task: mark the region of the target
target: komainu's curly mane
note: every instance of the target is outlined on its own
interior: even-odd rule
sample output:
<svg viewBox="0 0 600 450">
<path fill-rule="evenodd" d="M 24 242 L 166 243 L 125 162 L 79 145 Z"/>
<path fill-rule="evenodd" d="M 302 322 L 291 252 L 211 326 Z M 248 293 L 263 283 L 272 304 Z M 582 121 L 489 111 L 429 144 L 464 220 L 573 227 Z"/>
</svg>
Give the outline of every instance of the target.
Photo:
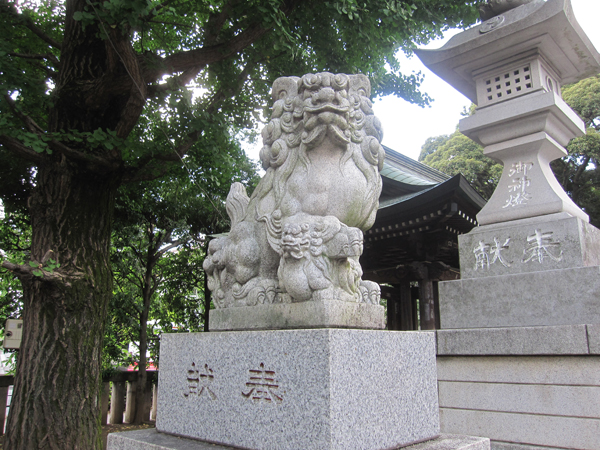
<svg viewBox="0 0 600 450">
<path fill-rule="evenodd" d="M 259 154 L 266 173 L 250 200 L 241 185 L 234 183 L 227 201 L 227 210 L 233 223 L 229 237 L 212 240 L 204 267 L 209 275 L 209 288 L 213 291 L 216 307 L 249 306 L 259 303 L 294 302 L 323 299 L 375 303 L 379 302 L 379 286 L 361 280 L 362 271 L 358 259 L 362 251 L 362 232 L 370 227 L 375 219 L 381 187 L 380 172 L 385 154 L 379 142 L 382 136 L 380 124 L 373 114 L 369 97 L 370 85 L 366 76 L 321 73 L 305 75 L 301 78 L 289 77 L 275 80 L 272 93 L 274 102 L 271 120 L 262 133 L 264 146 Z"/>
</svg>

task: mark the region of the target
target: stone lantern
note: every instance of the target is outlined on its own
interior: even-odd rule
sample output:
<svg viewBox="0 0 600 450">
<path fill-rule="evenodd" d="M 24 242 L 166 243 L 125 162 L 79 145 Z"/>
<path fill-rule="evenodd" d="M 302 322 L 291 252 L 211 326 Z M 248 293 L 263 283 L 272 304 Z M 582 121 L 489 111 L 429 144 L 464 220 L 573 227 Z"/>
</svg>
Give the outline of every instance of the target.
<svg viewBox="0 0 600 450">
<path fill-rule="evenodd" d="M 482 23 L 458 35 L 439 50 L 416 52 L 427 66 L 478 105 L 474 113 L 460 122 L 460 131 L 483 146 L 485 154 L 505 164 L 496 192 L 477 217 L 480 226 L 459 237 L 461 279 L 438 284 L 441 330 L 437 331 L 437 361 L 441 432 L 484 435 L 490 437 L 495 448 L 597 448 L 600 414 L 591 390 L 600 388 L 597 377 L 600 358 L 600 231 L 588 223 L 588 216 L 569 199 L 551 172 L 550 162 L 567 154 L 565 147 L 571 139 L 584 133 L 584 123 L 561 99 L 561 86 L 600 73 L 600 57 L 576 21 L 569 0 L 491 0 L 482 7 Z"/>
<path fill-rule="evenodd" d="M 572 202 L 556 180 L 549 166 L 550 161 L 567 155 L 565 147 L 571 139 L 585 133 L 584 123 L 561 98 L 561 86 L 594 75 L 600 71 L 599 55 L 574 18 L 570 2 L 565 0 L 529 1 L 492 1 L 482 12 L 492 15 L 496 3 L 499 11 L 512 5 L 514 8 L 494 16 L 480 25 L 455 36 L 440 50 L 418 50 L 417 54 L 424 64 L 478 105 L 475 114 L 460 121 L 460 131 L 484 147 L 484 154 L 503 163 L 504 169 L 499 185 L 490 200 L 477 217 L 479 224 L 483 225 L 564 212 L 588 222 L 588 216 Z"/>
<path fill-rule="evenodd" d="M 479 227 L 459 237 L 461 280 L 440 283 L 440 315 L 442 328 L 474 328 L 565 325 L 600 322 L 600 279 L 597 274 L 600 263 L 600 231 L 589 224 L 587 214 L 571 201 L 556 179 L 550 167 L 550 161 L 567 155 L 565 147 L 571 139 L 585 133 L 584 123 L 561 97 L 561 86 L 600 73 L 600 56 L 575 19 L 569 0 L 492 0 L 482 7 L 489 20 L 453 37 L 442 49 L 416 51 L 425 65 L 478 105 L 473 115 L 460 121 L 460 131 L 483 146 L 485 154 L 503 163 L 504 167 L 497 189 L 477 217 Z M 580 286 L 587 286 L 574 298 L 572 292 Z"/>
</svg>

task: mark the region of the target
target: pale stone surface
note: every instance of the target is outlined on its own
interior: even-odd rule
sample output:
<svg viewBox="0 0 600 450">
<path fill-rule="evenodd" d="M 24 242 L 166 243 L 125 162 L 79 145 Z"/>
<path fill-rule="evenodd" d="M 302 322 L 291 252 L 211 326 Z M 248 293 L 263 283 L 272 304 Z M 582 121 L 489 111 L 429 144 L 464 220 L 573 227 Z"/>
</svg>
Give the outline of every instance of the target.
<svg viewBox="0 0 600 450">
<path fill-rule="evenodd" d="M 504 166 L 503 173 L 496 189 L 490 199 L 477 215 L 477 220 L 480 225 L 509 221 L 555 213 L 565 212 L 589 222 L 589 217 L 570 199 L 556 179 L 549 165 L 551 161 L 562 156 L 566 156 L 566 151 L 544 131 L 531 135 L 487 147 L 483 153 L 502 162 Z"/>
<path fill-rule="evenodd" d="M 480 17 L 482 22 L 486 21 L 510 10 L 531 2 L 535 0 L 488 0 L 488 2 L 479 6 Z"/>
<path fill-rule="evenodd" d="M 232 224 L 231 233 L 210 242 L 208 256 L 203 264 L 216 308 L 252 307 L 259 305 L 321 302 L 331 300 L 378 305 L 380 300 L 379 285 L 370 281 L 363 281 L 359 259 L 363 249 L 363 234 L 374 222 L 382 185 L 380 174 L 385 154 L 379 142 L 382 136 L 381 124 L 373 115 L 368 77 L 361 75 L 320 73 L 276 79 L 271 93 L 274 101 L 272 119 L 262 132 L 264 145 L 260 155 L 266 173 L 250 199 L 240 183 L 232 185 L 226 205 Z M 358 315 L 351 326 L 359 323 L 363 312 L 367 312 L 366 323 L 370 320 L 367 308 L 354 310 Z M 291 327 L 305 325 L 301 323 L 289 323 Z M 257 328 L 254 324 L 248 323 L 247 329 Z M 324 325 L 339 326 L 338 322 Z"/>
<path fill-rule="evenodd" d="M 446 434 L 442 434 L 439 438 L 421 443 L 406 447 L 403 449 L 410 450 L 490 450 L 490 442 L 488 438 L 457 435 Z"/>
<path fill-rule="evenodd" d="M 234 450 L 234 448 L 195 440 L 178 437 L 158 432 L 155 428 L 125 432 L 114 433 L 108 434 L 107 450 Z"/>
<path fill-rule="evenodd" d="M 485 22 L 452 38 L 441 50 L 417 52 L 427 66 L 479 105 L 471 116 L 461 121 L 460 130 L 485 147 L 483 152 L 505 166 L 496 191 L 476 218 L 481 227 L 460 238 L 461 280 L 439 284 L 441 330 L 438 334 L 438 369 L 442 432 L 487 436 L 493 441 L 548 448 L 600 449 L 600 358 L 590 354 L 595 347 L 596 326 L 600 324 L 600 231 L 584 224 L 589 217 L 570 200 L 552 173 L 549 162 L 567 154 L 565 147 L 569 140 L 584 133 L 583 123 L 561 98 L 561 86 L 599 72 L 600 56 L 574 18 L 569 0 L 534 0 L 511 10 L 504 9 L 519 2 L 492 0 L 481 12 Z"/>
<path fill-rule="evenodd" d="M 437 362 L 438 380 L 443 381 L 455 381 L 501 383 L 511 383 L 557 385 L 590 386 L 600 386 L 600 356 L 550 356 L 482 357 L 459 357 L 439 356 Z"/>
<path fill-rule="evenodd" d="M 596 355 L 600 355 L 600 324 L 596 324 L 594 325 L 587 325 L 589 349 L 590 354 Z"/>
<path fill-rule="evenodd" d="M 439 400 L 441 408 L 455 408 L 473 410 L 480 410 L 560 416 L 580 417 L 600 419 L 600 386 L 580 386 L 501 383 L 464 382 L 440 381 L 438 386 L 439 390 Z"/>
<path fill-rule="evenodd" d="M 439 433 L 434 333 L 330 329 L 226 332 L 164 335 L 161 341 L 161 364 L 159 389 L 157 427 L 158 431 L 259 450 L 266 449 L 388 449 L 434 437 Z"/>
<path fill-rule="evenodd" d="M 440 283 L 440 308 L 441 326 L 445 329 L 561 325 L 574 324 L 600 324 L 600 230 L 580 219 L 561 213 L 478 227 L 459 237 L 461 280 Z"/>
<path fill-rule="evenodd" d="M 592 438 L 599 436 L 600 416 L 600 356 L 455 356 L 439 356 L 437 361 L 441 422 L 442 432 L 488 436 L 492 441 L 492 448 L 500 450 L 534 450 L 526 447 L 532 445 L 545 449 L 596 449 L 599 441 Z"/>
<path fill-rule="evenodd" d="M 576 81 L 600 70 L 600 56 L 573 17 L 569 0 L 536 0 L 497 15 L 484 13 L 490 19 L 456 36 L 439 50 L 417 51 L 418 55 L 429 68 L 473 100 L 479 106 L 471 116 L 461 120 L 460 131 L 484 146 L 484 154 L 502 163 L 504 167 L 502 176 L 493 195 L 477 216 L 478 224 L 483 225 L 564 212 L 588 221 L 588 217 L 568 196 L 557 181 L 550 167 L 550 162 L 567 154 L 565 147 L 570 140 L 585 133 L 584 123 L 561 98 L 561 86 L 569 82 Z M 516 3 L 494 0 L 494 6 L 502 9 Z"/>
<path fill-rule="evenodd" d="M 446 329 L 528 326 L 541 326 L 583 324 L 600 324 L 600 266 L 569 269 L 549 270 L 542 272 L 536 272 L 451 281 L 439 283 L 441 328 Z"/>
<path fill-rule="evenodd" d="M 589 355 L 588 336 L 587 326 L 583 325 L 569 325 L 565 326 L 521 327 L 448 330 L 437 330 L 437 354 L 441 356 L 448 355 L 482 355 L 486 356 L 499 355 Z"/>
<path fill-rule="evenodd" d="M 215 309 L 210 311 L 210 330 L 276 329 L 295 328 L 350 328 L 381 329 L 385 328 L 384 308 L 382 306 L 363 303 L 355 303 L 333 300 L 329 301 L 316 301 L 296 303 L 261 305 L 246 307 Z"/>
<path fill-rule="evenodd" d="M 566 153 L 562 147 L 566 146 L 573 137 L 585 134 L 585 126 L 582 120 L 564 101 L 556 92 L 545 92 L 541 91 L 534 94 L 518 98 L 511 101 L 497 104 L 477 111 L 477 113 L 465 118 L 460 121 L 460 131 L 481 145 L 486 147 L 485 151 L 488 156 L 494 157 L 494 147 L 487 147 L 542 132 L 546 133 L 561 146 L 552 156 L 564 157 Z"/>
<path fill-rule="evenodd" d="M 149 429 L 145 430 L 110 434 L 108 438 L 108 450 L 233 450 L 233 447 L 229 447 L 163 434 L 156 431 L 156 429 Z M 489 439 L 485 438 L 451 435 L 446 434 L 434 439 L 418 444 L 404 448 L 408 450 L 489 450 L 490 446 Z M 351 447 L 345 450 L 353 450 Z"/>
<path fill-rule="evenodd" d="M 505 441 L 533 445 L 575 449 L 587 449 L 592 450 L 598 448 L 598 436 L 600 436 L 600 419 L 546 416 L 540 415 L 506 413 L 472 410 L 440 408 L 440 416 L 442 431 L 448 433 L 479 435 L 485 435 L 493 441 Z"/>
<path fill-rule="evenodd" d="M 560 449 L 556 447 L 538 446 L 533 446 L 518 444 L 502 442 L 496 441 L 491 442 L 491 450 L 563 450 L 565 449 Z"/>
<path fill-rule="evenodd" d="M 504 13 L 501 21 L 492 19 L 454 36 L 440 49 L 434 50 L 420 49 L 415 52 L 426 66 L 476 104 L 478 100 L 474 72 L 493 65 L 497 61 L 514 59 L 517 55 L 536 49 L 549 58 L 552 64 L 561 75 L 561 84 L 572 83 L 596 74 L 600 71 L 600 56 L 587 36 L 578 24 L 568 0 L 537 0 L 528 4 Z"/>
<path fill-rule="evenodd" d="M 459 248 L 461 271 L 461 279 L 477 278 L 510 274 L 518 274 L 558 269 L 596 266 L 600 265 L 600 230 L 579 218 L 564 213 L 478 227 L 466 234 L 459 236 Z"/>
<path fill-rule="evenodd" d="M 565 147 L 570 140 L 585 133 L 584 123 L 568 105 L 561 99 L 559 93 L 542 91 L 484 108 L 460 121 L 460 131 L 472 139 L 485 146 L 484 154 L 504 164 L 503 174 L 493 195 L 477 215 L 478 224 L 483 225 L 562 212 L 563 211 L 588 221 L 588 217 L 567 195 L 556 179 L 549 165 L 550 161 L 567 155 Z"/>
</svg>

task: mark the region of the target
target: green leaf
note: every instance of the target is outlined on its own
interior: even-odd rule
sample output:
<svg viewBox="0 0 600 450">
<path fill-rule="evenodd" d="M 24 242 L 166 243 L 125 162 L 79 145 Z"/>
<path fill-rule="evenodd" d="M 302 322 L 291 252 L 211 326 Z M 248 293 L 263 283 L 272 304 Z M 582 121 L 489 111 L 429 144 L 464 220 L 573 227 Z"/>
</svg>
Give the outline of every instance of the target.
<svg viewBox="0 0 600 450">
<path fill-rule="evenodd" d="M 43 276 L 43 272 L 41 270 L 37 269 L 36 269 L 32 271 L 32 274 L 38 277 L 42 277 Z"/>
</svg>

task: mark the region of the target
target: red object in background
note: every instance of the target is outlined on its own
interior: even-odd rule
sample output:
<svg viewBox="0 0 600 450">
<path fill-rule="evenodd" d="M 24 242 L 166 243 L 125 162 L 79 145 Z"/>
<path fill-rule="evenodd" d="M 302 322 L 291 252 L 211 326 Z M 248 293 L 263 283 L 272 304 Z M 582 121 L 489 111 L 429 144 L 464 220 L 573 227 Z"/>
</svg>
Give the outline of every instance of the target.
<svg viewBox="0 0 600 450">
<path fill-rule="evenodd" d="M 137 370 L 138 363 L 134 363 L 133 365 L 129 365 L 127 369 L 127 371 L 133 371 Z M 157 369 L 152 362 L 150 362 L 146 370 L 149 371 L 156 371 Z"/>
</svg>

